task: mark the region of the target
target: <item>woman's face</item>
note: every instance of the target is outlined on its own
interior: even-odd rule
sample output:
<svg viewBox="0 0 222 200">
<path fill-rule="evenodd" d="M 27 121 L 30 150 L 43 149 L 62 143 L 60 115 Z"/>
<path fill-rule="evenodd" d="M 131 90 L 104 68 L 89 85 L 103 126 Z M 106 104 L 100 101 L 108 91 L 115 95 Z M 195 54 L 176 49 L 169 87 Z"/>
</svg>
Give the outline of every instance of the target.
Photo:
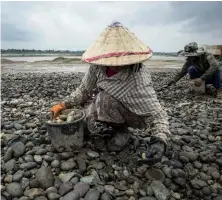
<svg viewBox="0 0 222 200">
<path fill-rule="evenodd" d="M 124 66 L 114 66 L 108 67 L 111 69 L 116 72 L 118 72 L 122 70 L 130 67 L 132 65 L 126 65 Z"/>
</svg>

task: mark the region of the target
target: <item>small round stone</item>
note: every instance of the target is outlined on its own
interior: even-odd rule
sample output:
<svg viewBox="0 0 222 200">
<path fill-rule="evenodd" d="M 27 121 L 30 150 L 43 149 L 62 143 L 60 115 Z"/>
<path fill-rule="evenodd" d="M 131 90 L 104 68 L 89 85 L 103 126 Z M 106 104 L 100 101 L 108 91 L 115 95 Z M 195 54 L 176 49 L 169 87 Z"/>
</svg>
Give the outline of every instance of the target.
<svg viewBox="0 0 222 200">
<path fill-rule="evenodd" d="M 8 184 L 6 187 L 6 191 L 13 197 L 21 197 L 23 194 L 23 190 L 20 184 L 16 182 L 15 182 Z"/>
</svg>

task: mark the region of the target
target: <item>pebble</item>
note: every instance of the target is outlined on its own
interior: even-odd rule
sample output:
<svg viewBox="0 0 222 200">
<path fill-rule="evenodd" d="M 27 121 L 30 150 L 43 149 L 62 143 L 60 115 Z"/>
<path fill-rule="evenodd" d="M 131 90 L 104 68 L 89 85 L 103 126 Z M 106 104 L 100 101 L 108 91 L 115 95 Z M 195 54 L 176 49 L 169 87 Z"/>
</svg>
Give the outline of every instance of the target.
<svg viewBox="0 0 222 200">
<path fill-rule="evenodd" d="M 104 188 L 105 192 L 110 193 L 108 194 L 113 194 L 115 190 L 115 187 L 112 185 L 105 185 Z"/>
<path fill-rule="evenodd" d="M 38 188 L 39 186 L 39 181 L 36 179 L 32 179 L 34 180 L 31 180 L 29 184 L 30 186 L 30 188 Z"/>
<path fill-rule="evenodd" d="M 53 162 L 52 160 L 51 167 L 53 168 L 57 168 L 61 165 L 60 164 L 59 160 L 54 160 Z"/>
<path fill-rule="evenodd" d="M 25 171 L 19 170 L 13 175 L 13 181 L 18 182 L 22 179 L 24 172 Z"/>
<path fill-rule="evenodd" d="M 43 163 L 42 162 L 42 157 L 39 155 L 34 155 L 34 161 L 39 164 Z"/>
<path fill-rule="evenodd" d="M 24 158 L 25 161 L 28 162 L 33 162 L 34 160 L 32 155 L 25 155 Z"/>
<path fill-rule="evenodd" d="M 138 199 L 140 200 L 155 200 L 157 199 L 151 196 L 149 197 L 142 197 Z"/>
<path fill-rule="evenodd" d="M 126 195 L 131 196 L 135 195 L 134 194 L 134 191 L 132 189 L 128 189 L 125 191 Z"/>
<path fill-rule="evenodd" d="M 16 162 L 13 158 L 12 160 L 9 160 L 9 161 L 5 163 L 5 168 L 6 172 L 8 172 L 13 171 L 13 170 L 15 167 Z"/>
<path fill-rule="evenodd" d="M 60 199 L 60 195 L 56 193 L 50 193 L 47 195 L 49 200 L 59 200 Z"/>
<path fill-rule="evenodd" d="M 21 124 L 15 123 L 14 126 L 15 129 L 19 130 L 23 129 L 23 126 Z"/>
<path fill-rule="evenodd" d="M 154 193 L 152 187 L 151 186 L 147 186 L 146 189 L 146 194 L 149 196 L 153 196 Z"/>
<path fill-rule="evenodd" d="M 198 169 L 201 169 L 202 167 L 202 163 L 198 162 L 200 161 L 195 161 L 194 163 L 194 167 Z"/>
<path fill-rule="evenodd" d="M 202 190 L 203 194 L 209 196 L 211 194 L 211 190 L 210 187 L 204 187 Z"/>
<path fill-rule="evenodd" d="M 111 200 L 108 194 L 107 193 L 103 193 L 100 198 L 102 200 Z"/>
<path fill-rule="evenodd" d="M 21 197 L 23 194 L 23 190 L 20 184 L 16 182 L 12 182 L 14 183 L 9 183 L 6 187 L 6 191 L 13 197 Z"/>
<path fill-rule="evenodd" d="M 29 198 L 25 196 L 23 196 L 18 199 L 20 200 L 29 200 Z M 44 200 L 48 200 L 46 199 L 41 199 Z M 38 200 L 37 197 L 35 200 L 37 199 Z M 40 198 L 39 200 L 41 200 Z"/>
<path fill-rule="evenodd" d="M 36 200 L 49 200 L 45 197 L 43 196 L 39 196 L 34 199 Z"/>
<path fill-rule="evenodd" d="M 212 175 L 212 178 L 216 180 L 220 178 L 220 173 L 216 172 L 212 172 L 211 177 Z"/>
<path fill-rule="evenodd" d="M 59 193 L 62 197 L 63 196 L 69 192 L 73 189 L 73 186 L 71 182 L 65 182 L 67 183 L 63 183 L 60 187 L 59 189 Z"/>
<path fill-rule="evenodd" d="M 67 171 L 72 169 L 76 166 L 75 162 L 71 161 L 66 161 L 60 164 L 60 166 L 61 170 Z"/>
<path fill-rule="evenodd" d="M 11 147 L 9 147 L 6 152 L 3 159 L 4 159 L 5 162 L 9 161 L 12 157 L 13 155 L 13 148 Z"/>
<path fill-rule="evenodd" d="M 98 190 L 94 189 L 90 189 L 86 194 L 84 197 L 84 200 L 98 200 L 100 196 L 100 192 Z"/>
<path fill-rule="evenodd" d="M 146 173 L 146 178 L 150 180 L 157 180 L 161 182 L 164 182 L 165 178 L 165 176 L 163 172 L 159 169 L 150 168 L 152 169 L 148 169 Z"/>
<path fill-rule="evenodd" d="M 192 161 L 190 162 L 197 160 L 198 154 L 192 151 L 193 152 L 180 152 L 180 156 L 181 156 L 185 157 L 189 159 L 189 161 Z"/>
<path fill-rule="evenodd" d="M 16 143 L 12 146 L 13 152 L 13 156 L 16 158 L 18 158 L 22 156 L 25 152 L 25 146 L 22 142 L 18 142 Z"/>
<path fill-rule="evenodd" d="M 35 176 L 39 183 L 39 186 L 44 189 L 46 189 L 52 186 L 53 186 L 54 182 L 54 178 L 50 168 L 46 167 L 42 167 L 36 172 Z"/>
<path fill-rule="evenodd" d="M 169 198 L 170 194 L 167 188 L 159 181 L 152 181 L 151 184 L 152 189 L 156 198 L 158 199 L 156 200 L 167 200 Z"/>
<path fill-rule="evenodd" d="M 74 156 L 73 152 L 65 152 L 61 153 L 61 155 L 62 159 L 66 160 L 70 158 L 74 157 Z"/>
<path fill-rule="evenodd" d="M 89 184 L 80 182 L 78 183 L 74 186 L 74 190 L 77 190 L 79 193 L 80 197 L 82 197 L 87 193 L 90 188 Z"/>
<path fill-rule="evenodd" d="M 64 196 L 61 198 L 59 199 L 62 200 L 80 200 L 79 192 L 74 190 L 68 193 Z"/>
<path fill-rule="evenodd" d="M 207 183 L 205 181 L 198 179 L 200 180 L 195 179 L 193 180 L 190 181 L 190 182 L 192 186 L 196 189 L 200 189 L 207 186 Z"/>
<path fill-rule="evenodd" d="M 56 188 L 57 187 L 50 187 L 45 191 L 47 194 L 52 193 L 57 193 L 58 192 Z"/>
<path fill-rule="evenodd" d="M 36 153 L 36 155 L 43 155 L 47 153 L 47 150 L 45 149 L 38 149 Z"/>
<path fill-rule="evenodd" d="M 59 179 L 64 183 L 69 181 L 73 176 L 77 175 L 77 173 L 75 172 L 70 172 L 66 173 L 62 173 L 59 175 Z"/>
<path fill-rule="evenodd" d="M 28 188 L 29 183 L 30 183 L 28 178 L 23 177 L 20 183 L 21 183 L 22 188 L 25 189 L 26 189 L 27 186 Z"/>
<path fill-rule="evenodd" d="M 95 183 L 96 179 L 94 176 L 90 175 L 91 176 L 86 176 L 81 178 L 80 181 L 88 184 L 93 185 Z"/>
<path fill-rule="evenodd" d="M 93 151 L 89 151 L 88 153 L 87 151 L 87 155 L 92 158 L 96 158 L 100 156 L 99 155 L 97 152 Z"/>
<path fill-rule="evenodd" d="M 31 199 L 33 199 L 39 196 L 45 195 L 44 194 L 44 190 L 43 190 L 40 188 L 33 188 L 28 190 L 27 189 L 24 193 L 26 197 L 27 196 Z"/>
<path fill-rule="evenodd" d="M 35 162 L 26 162 L 28 163 L 24 163 L 20 165 L 20 168 L 23 169 L 29 170 L 37 167 L 37 163 Z"/>
<path fill-rule="evenodd" d="M 179 193 L 176 193 L 172 192 L 171 194 L 173 198 L 177 199 L 178 200 L 181 198 Z"/>
</svg>

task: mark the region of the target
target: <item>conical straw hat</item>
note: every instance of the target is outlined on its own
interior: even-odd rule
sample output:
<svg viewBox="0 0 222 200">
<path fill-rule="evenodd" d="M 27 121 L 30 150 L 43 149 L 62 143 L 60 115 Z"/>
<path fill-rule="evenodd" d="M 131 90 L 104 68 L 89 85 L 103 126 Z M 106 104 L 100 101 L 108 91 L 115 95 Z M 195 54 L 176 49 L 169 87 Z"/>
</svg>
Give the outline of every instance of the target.
<svg viewBox="0 0 222 200">
<path fill-rule="evenodd" d="M 110 25 L 109 25 L 96 41 L 90 46 L 82 56 L 82 60 L 85 62 L 98 65 L 111 66 L 119 66 L 133 64 L 142 62 L 148 59 L 152 56 L 152 50 L 141 41 L 131 32 L 120 23 L 118 22 L 114 22 Z"/>
</svg>

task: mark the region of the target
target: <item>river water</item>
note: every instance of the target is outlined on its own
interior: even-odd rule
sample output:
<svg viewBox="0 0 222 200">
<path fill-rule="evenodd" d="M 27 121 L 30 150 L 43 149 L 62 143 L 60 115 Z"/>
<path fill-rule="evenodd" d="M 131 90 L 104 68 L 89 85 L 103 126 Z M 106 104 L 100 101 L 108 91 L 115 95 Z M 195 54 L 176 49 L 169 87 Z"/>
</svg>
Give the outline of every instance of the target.
<svg viewBox="0 0 222 200">
<path fill-rule="evenodd" d="M 84 63 L 80 62 L 68 64 L 66 63 L 62 63 L 40 62 L 34 62 L 37 61 L 50 61 L 58 57 L 59 56 L 44 56 L 40 57 L 3 57 L 1 58 L 6 59 L 14 61 L 26 61 L 26 63 L 20 63 L 2 64 L 1 68 L 1 72 L 4 73 L 35 73 L 39 72 L 41 73 L 62 72 L 66 73 L 75 72 L 86 72 L 89 67 L 89 64 Z M 154 65 L 150 63 L 149 64 L 143 63 L 151 69 L 160 70 L 164 68 L 167 69 L 177 68 L 181 67 L 181 64 L 175 63 L 171 63 L 170 61 L 180 61 L 184 59 L 180 57 L 157 56 L 156 56 L 154 56 L 149 60 L 153 60 L 152 63 L 156 63 L 155 62 L 167 60 L 170 62 L 163 66 Z M 74 56 L 66 56 L 64 57 L 71 58 L 80 58 L 82 57 Z"/>
<path fill-rule="evenodd" d="M 42 61 L 52 61 L 54 59 L 60 57 L 58 56 L 44 56 L 40 57 L 1 57 L 7 59 L 14 61 L 25 61 L 29 62 Z M 150 60 L 183 60 L 183 58 L 181 57 L 165 56 L 161 56 L 156 55 L 152 56 Z M 80 58 L 81 60 L 81 57 L 79 56 L 63 56 L 61 57 L 72 58 Z"/>
</svg>

